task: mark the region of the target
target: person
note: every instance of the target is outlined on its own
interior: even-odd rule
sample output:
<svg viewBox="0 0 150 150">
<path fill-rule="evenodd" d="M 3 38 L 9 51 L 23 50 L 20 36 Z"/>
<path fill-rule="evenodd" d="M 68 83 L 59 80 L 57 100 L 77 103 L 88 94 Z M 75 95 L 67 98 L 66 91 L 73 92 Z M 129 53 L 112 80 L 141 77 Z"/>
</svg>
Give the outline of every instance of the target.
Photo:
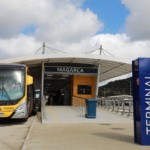
<svg viewBox="0 0 150 150">
<path fill-rule="evenodd" d="M 65 104 L 64 103 L 64 90 L 62 89 L 60 90 L 61 96 L 60 106 L 61 105 Z"/>
<path fill-rule="evenodd" d="M 53 96 L 50 94 L 48 98 L 48 105 L 53 105 Z"/>
</svg>

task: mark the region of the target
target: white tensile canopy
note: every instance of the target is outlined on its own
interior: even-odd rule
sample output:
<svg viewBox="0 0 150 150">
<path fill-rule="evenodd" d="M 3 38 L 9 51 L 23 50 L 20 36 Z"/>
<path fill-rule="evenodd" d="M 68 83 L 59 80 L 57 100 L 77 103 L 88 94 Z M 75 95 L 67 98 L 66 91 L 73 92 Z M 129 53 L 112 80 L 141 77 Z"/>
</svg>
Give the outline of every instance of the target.
<svg viewBox="0 0 150 150">
<path fill-rule="evenodd" d="M 44 54 L 42 55 L 26 56 L 22 57 L 18 57 L 14 58 L 4 59 L 0 61 L 1 64 L 6 63 L 4 64 L 11 63 L 18 63 L 25 64 L 29 66 L 33 65 L 40 64 L 43 62 L 48 63 L 61 63 L 59 62 L 66 63 L 79 63 L 90 64 L 98 66 L 100 66 L 99 73 L 99 82 L 103 81 L 116 77 L 126 74 L 131 72 L 131 62 L 129 62 L 126 60 L 121 60 L 114 57 L 109 57 L 97 55 L 85 54 Z"/>
</svg>

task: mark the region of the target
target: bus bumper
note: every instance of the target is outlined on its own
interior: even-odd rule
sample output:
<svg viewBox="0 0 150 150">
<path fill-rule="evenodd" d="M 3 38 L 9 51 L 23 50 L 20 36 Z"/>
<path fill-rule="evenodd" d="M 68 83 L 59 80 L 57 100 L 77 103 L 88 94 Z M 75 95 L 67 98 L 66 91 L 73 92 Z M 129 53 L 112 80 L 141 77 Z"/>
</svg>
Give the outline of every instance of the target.
<svg viewBox="0 0 150 150">
<path fill-rule="evenodd" d="M 22 119 L 20 118 L 24 119 L 22 118 L 28 118 L 28 111 L 27 102 L 25 101 L 23 101 L 18 107 L 15 111 L 11 118 L 18 119 L 16 118 L 20 119 L 18 118 Z"/>
</svg>

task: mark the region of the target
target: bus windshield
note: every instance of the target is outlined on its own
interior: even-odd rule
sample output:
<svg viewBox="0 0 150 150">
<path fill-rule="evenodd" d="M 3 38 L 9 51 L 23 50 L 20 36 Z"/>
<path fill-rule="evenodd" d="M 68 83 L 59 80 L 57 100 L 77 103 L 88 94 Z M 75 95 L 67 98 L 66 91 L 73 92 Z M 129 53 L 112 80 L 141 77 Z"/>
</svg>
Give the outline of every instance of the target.
<svg viewBox="0 0 150 150">
<path fill-rule="evenodd" d="M 24 80 L 25 82 L 24 71 L 22 70 L 0 70 L 0 101 L 11 101 L 21 99 L 19 98 L 23 97 L 24 93 Z"/>
</svg>

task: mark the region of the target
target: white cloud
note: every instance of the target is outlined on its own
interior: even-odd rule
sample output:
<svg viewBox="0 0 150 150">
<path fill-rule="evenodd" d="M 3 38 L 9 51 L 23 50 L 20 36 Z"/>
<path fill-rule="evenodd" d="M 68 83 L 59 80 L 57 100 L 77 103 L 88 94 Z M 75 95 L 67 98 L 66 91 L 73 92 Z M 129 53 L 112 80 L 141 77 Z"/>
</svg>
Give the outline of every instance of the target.
<svg viewBox="0 0 150 150">
<path fill-rule="evenodd" d="M 126 27 L 127 33 L 121 34 L 102 34 L 96 35 L 97 31 L 103 28 L 103 24 L 97 17 L 97 15 L 92 12 L 88 9 L 82 11 L 81 6 L 84 0 L 29 0 L 0 0 L 0 48 L 1 58 L 27 55 L 37 49 L 41 46 L 44 40 L 48 46 L 62 50 L 66 51 L 68 53 L 84 53 L 87 51 L 99 48 L 100 44 L 102 44 L 104 49 L 113 54 L 115 57 L 128 59 L 130 61 L 138 57 L 145 57 L 150 55 L 149 49 L 150 45 L 149 35 L 150 31 L 149 25 L 150 27 L 149 20 L 146 18 L 149 13 L 148 7 L 149 1 L 145 0 L 141 0 L 137 2 L 136 0 L 122 0 L 123 4 L 130 10 L 130 14 L 127 18 L 126 23 Z M 20 32 L 33 25 L 35 28 L 30 35 L 24 35 Z M 130 40 L 134 38 L 136 40 Z M 97 54 L 99 52 L 94 52 Z M 105 54 L 109 56 L 106 52 Z"/>
<path fill-rule="evenodd" d="M 103 48 L 112 54 L 117 58 L 120 58 L 129 60 L 130 62 L 138 57 L 145 57 L 150 56 L 149 45 L 150 47 L 150 40 L 144 41 L 134 41 L 130 40 L 130 36 L 129 38 L 126 34 L 114 34 L 116 35 L 110 34 L 101 34 L 92 38 L 93 44 L 95 46 L 99 44 L 99 43 L 103 45 Z M 107 56 L 112 56 L 108 54 L 104 51 Z"/>
<path fill-rule="evenodd" d="M 84 11 L 79 6 L 82 4 L 83 0 L 62 0 L 26 0 L 27 1 L 21 0 L 1 0 L 0 3 L 0 18 L 1 22 L 0 35 L 1 38 L 7 38 L 12 37 L 17 35 L 23 30 L 31 25 L 35 25 L 35 34 L 34 32 L 33 36 L 37 37 L 35 38 L 41 41 L 53 42 L 60 41 L 66 42 L 79 41 L 86 37 L 89 37 L 95 34 L 98 30 L 102 28 L 103 24 L 103 23 L 99 21 L 96 15 L 88 9 Z"/>
<path fill-rule="evenodd" d="M 145 57 L 150 56 L 150 52 L 149 49 L 150 45 L 150 41 L 130 41 L 130 38 L 125 34 L 115 34 L 117 35 L 109 34 L 100 34 L 89 38 L 87 38 L 78 42 L 74 42 L 69 44 L 64 42 L 46 43 L 46 45 L 57 49 L 63 50 L 67 53 L 84 53 L 91 50 L 98 49 L 100 44 L 102 44 L 103 48 L 107 51 L 112 54 L 117 58 L 127 59 L 130 62 L 138 57 Z M 37 41 L 35 37 L 23 35 L 19 35 L 14 38 L 6 39 L 0 39 L 0 43 L 1 55 L 3 55 L 3 57 L 7 57 L 29 55 L 34 54 L 33 51 L 36 50 L 41 47 L 42 43 L 42 42 Z M 99 52 L 97 51 L 91 54 L 95 55 L 99 54 Z M 113 57 L 107 53 L 104 51 L 106 56 L 108 56 Z M 47 53 L 51 52 L 47 49 L 46 50 L 46 54 Z M 42 54 L 42 50 L 41 49 L 38 54 Z"/>
<path fill-rule="evenodd" d="M 149 17 L 150 11 L 150 1 L 148 0 L 122 0 L 122 3 L 126 6 L 130 13 L 126 20 L 126 24 L 125 26 L 127 34 L 133 39 L 136 40 L 145 40 L 150 39 L 150 21 Z"/>
<path fill-rule="evenodd" d="M 10 0 L 1 0 L 0 3 L 0 37 L 3 38 L 8 38 L 19 34 L 21 30 L 25 28 L 26 26 L 30 25 L 31 22 L 32 24 L 32 15 L 30 15 L 32 8 L 32 1 L 26 0 L 27 1 L 14 0 L 8 1 Z"/>
<path fill-rule="evenodd" d="M 13 38 L 5 39 L 0 39 L 0 48 L 1 58 L 12 57 L 22 56 L 27 55 L 31 55 L 33 51 L 40 47 L 42 43 L 36 41 L 33 37 L 23 35 L 19 35 Z"/>
<path fill-rule="evenodd" d="M 25 0 L 27 1 L 21 0 L 0 0 L 0 41 L 1 41 L 0 45 L 1 57 L 8 57 L 21 55 L 25 55 L 29 50 L 21 52 L 22 49 L 30 49 L 31 51 L 35 50 L 35 45 L 40 46 L 37 44 L 44 42 L 53 47 L 72 51 L 76 48 L 78 51 L 85 48 L 85 44 L 86 40 L 93 36 L 103 27 L 103 23 L 96 17 L 98 16 L 88 9 L 84 10 L 81 9 L 81 6 L 84 0 L 41 0 Z M 30 34 L 28 34 L 28 30 L 32 30 Z M 5 42 L 6 46 L 3 45 Z M 33 29 L 29 28 L 32 27 Z"/>
<path fill-rule="evenodd" d="M 37 39 L 41 40 L 42 39 L 45 41 L 55 42 L 57 41 L 70 43 L 79 41 L 78 42 L 84 38 L 86 38 L 96 34 L 97 31 L 101 28 L 102 28 L 103 24 L 99 21 L 98 20 L 97 16 L 89 10 L 83 11 L 82 9 L 75 7 L 76 6 L 71 3 L 69 3 L 67 4 L 62 6 L 58 6 L 58 5 L 51 9 L 51 12 L 48 11 L 48 17 L 39 21 L 35 35 Z M 44 14 L 39 18 L 43 18 Z"/>
</svg>

